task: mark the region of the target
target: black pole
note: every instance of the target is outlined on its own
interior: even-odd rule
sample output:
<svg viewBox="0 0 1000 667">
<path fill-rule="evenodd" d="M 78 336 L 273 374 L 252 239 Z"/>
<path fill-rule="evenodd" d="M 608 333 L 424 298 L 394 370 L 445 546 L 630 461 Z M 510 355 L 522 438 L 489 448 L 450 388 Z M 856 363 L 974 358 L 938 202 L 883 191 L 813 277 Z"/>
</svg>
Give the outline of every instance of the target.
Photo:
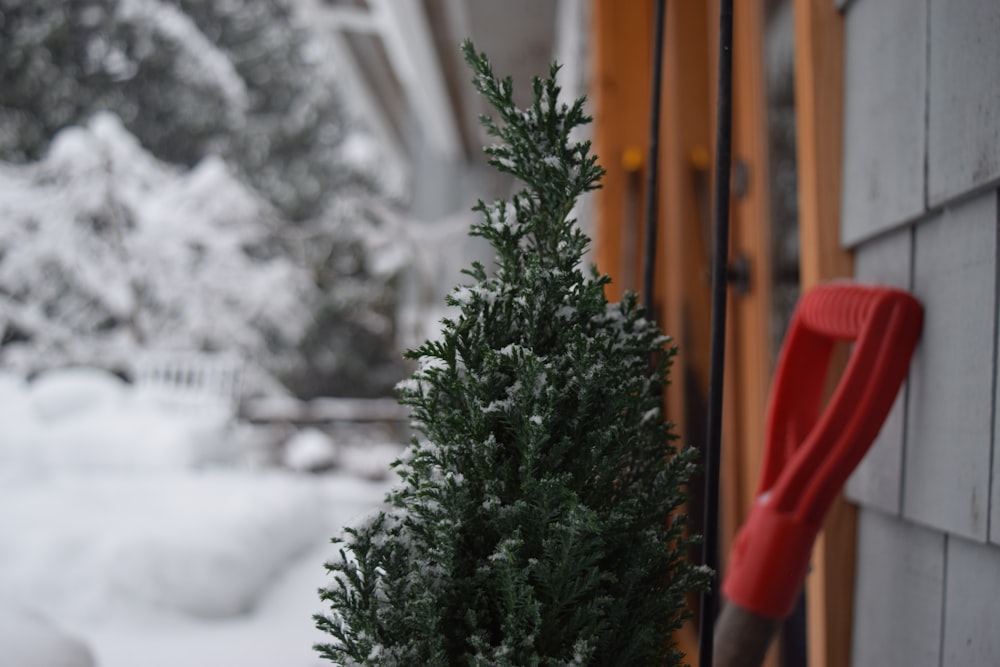
<svg viewBox="0 0 1000 667">
<path fill-rule="evenodd" d="M 658 173 L 663 49 L 666 0 L 658 0 L 655 15 L 654 40 L 651 93 L 652 97 L 649 139 L 648 164 L 646 183 L 645 212 L 645 239 L 642 292 L 647 318 L 655 320 L 654 305 L 654 285 L 658 222 L 657 214 Z"/>
<path fill-rule="evenodd" d="M 733 0 L 720 0 L 719 55 L 715 179 L 714 237 L 712 271 L 712 311 L 709 395 L 705 455 L 705 478 L 703 548 L 703 564 L 716 572 L 711 589 L 702 595 L 700 634 L 700 666 L 713 667 L 713 636 L 720 596 L 718 576 L 718 527 L 719 481 L 725 348 L 728 252 L 729 246 L 729 206 L 731 159 L 733 8 Z"/>
</svg>

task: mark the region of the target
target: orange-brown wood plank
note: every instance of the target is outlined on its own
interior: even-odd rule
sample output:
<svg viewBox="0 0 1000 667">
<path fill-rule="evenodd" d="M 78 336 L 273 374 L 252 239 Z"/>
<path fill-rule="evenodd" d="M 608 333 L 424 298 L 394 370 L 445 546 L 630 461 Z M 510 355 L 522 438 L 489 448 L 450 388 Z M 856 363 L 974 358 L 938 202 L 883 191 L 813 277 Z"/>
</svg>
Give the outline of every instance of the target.
<svg viewBox="0 0 1000 667">
<path fill-rule="evenodd" d="M 843 75 L 843 19 L 829 0 L 794 0 L 795 29 L 796 85 L 800 228 L 800 280 L 803 291 L 826 279 L 851 276 L 853 272 L 852 256 L 842 248 L 839 242 Z M 854 508 L 841 498 L 833 506 L 814 550 L 813 570 L 807 581 L 809 663 L 811 667 L 847 667 L 850 663 L 855 551 L 856 520 Z"/>
<path fill-rule="evenodd" d="M 691 446 L 703 441 L 709 357 L 710 302 L 709 275 L 709 239 L 706 233 L 710 228 L 711 171 L 710 140 L 712 131 L 709 92 L 711 86 L 707 37 L 709 20 L 705 3 L 680 0 L 668 3 L 665 36 L 663 105 L 661 111 L 660 230 L 657 257 L 657 304 L 665 330 L 673 336 L 679 347 L 679 357 L 672 373 L 672 385 L 666 393 L 666 412 L 676 424 L 685 444 Z M 697 665 L 697 636 L 694 622 L 689 622 L 678 637 L 691 665 Z M 700 498 L 694 498 L 693 504 L 700 505 Z"/>
<path fill-rule="evenodd" d="M 711 217 L 711 121 L 708 28 L 708 12 L 703 2 L 669 2 L 665 35 L 664 94 L 661 120 L 662 134 L 662 155 L 660 212 L 661 216 L 657 268 L 658 302 L 665 328 L 676 340 L 680 349 L 679 366 L 673 377 L 674 386 L 668 393 L 668 415 L 682 427 L 681 434 L 689 444 L 700 442 L 704 428 L 703 405 L 707 397 L 707 383 L 709 372 L 710 287 L 708 279 Z"/>
<path fill-rule="evenodd" d="M 731 247 L 731 260 L 744 259 L 749 269 L 748 291 L 742 294 L 734 288 L 730 296 L 732 320 L 728 340 L 736 381 L 729 387 L 736 402 L 734 420 L 724 456 L 729 459 L 727 484 L 737 492 L 737 498 L 727 506 L 731 513 L 726 518 L 727 544 L 746 517 L 753 502 L 763 455 L 766 405 L 772 369 L 771 340 L 772 285 L 771 234 L 769 219 L 769 195 L 766 90 L 763 41 L 764 3 L 760 0 L 744 0 L 736 5 L 734 17 L 734 84 L 733 154 L 736 173 L 733 184 Z"/>
<path fill-rule="evenodd" d="M 733 94 L 733 167 L 731 213 L 730 263 L 743 262 L 750 273 L 742 290 L 736 285 L 730 290 L 727 335 L 727 359 L 723 431 L 720 557 L 724 569 L 735 535 L 754 503 L 763 456 L 768 391 L 773 368 L 771 323 L 773 284 L 771 245 L 767 107 L 764 61 L 764 0 L 742 0 L 734 5 Z M 772 646 L 764 665 L 778 665 L 776 646 Z"/>
<path fill-rule="evenodd" d="M 599 271 L 611 275 L 613 282 L 607 289 L 608 298 L 615 302 L 620 299 L 625 288 L 636 288 L 641 269 L 639 265 L 644 189 L 644 167 L 647 162 L 652 46 L 653 3 L 649 0 L 622 2 L 611 0 L 593 0 L 592 11 L 594 70 L 591 91 L 595 151 L 607 172 L 603 180 L 603 186 L 595 195 L 594 259 Z"/>
</svg>

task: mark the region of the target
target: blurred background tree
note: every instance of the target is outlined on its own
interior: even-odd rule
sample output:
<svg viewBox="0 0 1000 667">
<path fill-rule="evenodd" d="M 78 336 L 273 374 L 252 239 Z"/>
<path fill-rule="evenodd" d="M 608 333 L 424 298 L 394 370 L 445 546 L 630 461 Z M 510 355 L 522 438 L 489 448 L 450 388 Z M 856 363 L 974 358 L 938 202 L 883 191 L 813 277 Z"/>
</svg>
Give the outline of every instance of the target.
<svg viewBox="0 0 1000 667">
<path fill-rule="evenodd" d="M 402 264 L 384 261 L 387 242 L 384 196 L 369 149 L 357 160 L 359 131 L 347 118 L 326 51 L 296 19 L 289 0 L 77 0 L 0 0 L 0 159 L 13 164 L 3 172 L 9 187 L 0 186 L 0 203 L 13 233 L 0 243 L 0 313 L 4 314 L 0 361 L 16 360 L 28 372 L 56 363 L 116 364 L 107 341 L 124 337 L 138 349 L 158 345 L 212 350 L 229 345 L 258 363 L 298 395 L 385 395 L 402 373 L 394 345 L 396 282 Z M 206 178 L 219 189 L 201 192 L 202 208 L 177 203 L 176 214 L 188 216 L 186 224 L 143 212 L 156 197 L 188 197 L 194 173 L 209 159 L 222 162 Z M 269 293 L 247 296 L 251 273 L 272 272 L 281 264 L 286 278 L 270 282 Z M 84 301 L 92 312 L 81 320 L 81 308 L 59 302 L 79 296 L 86 272 L 105 276 Z M 56 251 L 55 229 L 72 224 L 87 227 L 71 252 Z M 87 126 L 90 138 L 71 141 L 55 162 L 49 152 L 60 133 L 73 126 Z M 144 227 L 181 225 L 193 233 L 159 235 L 159 244 L 139 244 Z M 224 252 L 238 251 L 226 265 L 218 237 L 225 226 L 242 230 Z M 239 337 L 220 323 L 231 310 L 250 330 Z M 39 210 L 9 197 L 36 187 Z M 78 199 L 63 209 L 52 209 L 53 192 Z M 193 280 L 184 290 L 160 278 L 171 274 Z M 13 271 L 14 256 L 22 269 L 28 257 L 40 271 Z M 80 202 L 95 187 L 105 194 L 99 201 Z M 222 208 L 204 216 L 204 205 L 214 198 Z M 232 195 L 242 203 L 227 211 L 223 198 Z M 138 141 L 134 148 L 115 128 L 120 126 Z M 223 262 L 229 271 L 200 269 Z M 52 190 L 53 173 L 59 173 L 60 187 Z M 104 120 L 88 127 L 97 114 Z"/>
</svg>

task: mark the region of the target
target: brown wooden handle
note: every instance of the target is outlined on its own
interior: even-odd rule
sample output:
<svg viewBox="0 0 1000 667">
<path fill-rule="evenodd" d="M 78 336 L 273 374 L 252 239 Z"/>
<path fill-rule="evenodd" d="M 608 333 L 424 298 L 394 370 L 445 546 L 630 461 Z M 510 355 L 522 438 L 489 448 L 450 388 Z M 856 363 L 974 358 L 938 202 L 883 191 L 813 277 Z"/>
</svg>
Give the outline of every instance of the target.
<svg viewBox="0 0 1000 667">
<path fill-rule="evenodd" d="M 714 656 L 713 667 L 759 667 L 762 663 L 773 638 L 778 630 L 780 621 L 763 617 L 730 601 L 725 604 L 715 628 L 713 650 Z"/>
</svg>

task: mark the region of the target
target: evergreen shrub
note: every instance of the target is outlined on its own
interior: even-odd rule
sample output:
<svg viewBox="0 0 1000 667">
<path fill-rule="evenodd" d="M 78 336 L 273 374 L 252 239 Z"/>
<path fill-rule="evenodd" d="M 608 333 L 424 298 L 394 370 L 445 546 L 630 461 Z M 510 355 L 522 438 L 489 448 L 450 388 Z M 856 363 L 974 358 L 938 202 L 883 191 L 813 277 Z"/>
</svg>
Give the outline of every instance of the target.
<svg viewBox="0 0 1000 667">
<path fill-rule="evenodd" d="M 333 582 L 320 593 L 331 609 L 315 621 L 334 639 L 316 650 L 342 665 L 520 665 L 676 665 L 683 659 L 670 638 L 685 616 L 685 594 L 706 584 L 705 572 L 685 560 L 691 541 L 680 509 L 694 465 L 694 450 L 676 448 L 672 427 L 661 414 L 662 394 L 674 349 L 629 293 L 621 303 L 610 304 L 603 293 L 609 278 L 579 268 L 589 241 L 571 216 L 577 197 L 596 188 L 603 173 L 586 142 L 574 142 L 571 131 L 588 121 L 581 98 L 571 105 L 560 103 L 555 64 L 546 80 L 533 80 L 534 103 L 521 110 L 512 103 L 512 80 L 494 77 L 490 63 L 467 42 L 462 49 L 475 73 L 474 85 L 496 110 L 500 120 L 482 119 L 499 143 L 486 149 L 491 165 L 518 178 L 525 187 L 510 199 L 474 207 L 483 217 L 471 230 L 491 243 L 496 253 L 495 268 L 476 263 L 466 272 L 471 280 L 446 297 L 458 315 L 443 321 L 443 335 L 408 353 L 419 367 L 399 388 L 420 435 L 396 465 L 402 484 L 387 496 L 389 507 L 339 539 L 339 555 L 327 565 Z"/>
</svg>

